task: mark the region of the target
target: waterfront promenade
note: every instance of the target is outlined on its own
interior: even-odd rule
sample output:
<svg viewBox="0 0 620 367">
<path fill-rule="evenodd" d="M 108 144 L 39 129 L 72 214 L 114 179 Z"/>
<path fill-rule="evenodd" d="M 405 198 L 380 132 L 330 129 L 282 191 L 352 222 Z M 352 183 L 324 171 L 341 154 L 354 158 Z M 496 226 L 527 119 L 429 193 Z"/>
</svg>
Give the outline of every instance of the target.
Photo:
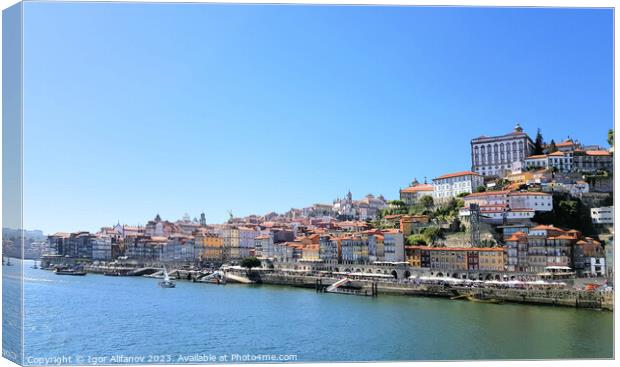
<svg viewBox="0 0 620 367">
<path fill-rule="evenodd" d="M 557 282 L 533 282 L 517 285 L 513 282 L 481 281 L 474 283 L 465 283 L 455 279 L 436 277 L 408 278 L 399 280 L 383 274 L 316 272 L 258 268 L 251 271 L 237 267 L 222 267 L 230 283 L 252 283 L 310 288 L 320 291 L 344 278 L 350 279 L 350 285 L 355 289 L 347 294 L 368 295 L 390 295 L 440 297 L 461 301 L 465 296 L 483 291 L 486 298 L 502 302 L 519 303 L 613 310 L 614 292 L 609 288 L 604 291 L 595 291 L 579 289 Z M 152 266 L 109 266 L 86 264 L 83 269 L 89 272 L 103 274 L 108 272 L 116 275 L 133 276 L 149 275 L 158 272 L 160 268 Z M 200 269 L 186 269 L 180 268 L 169 268 L 170 274 L 178 280 L 195 281 L 211 271 Z M 43 266 L 51 266 L 48 262 Z"/>
</svg>

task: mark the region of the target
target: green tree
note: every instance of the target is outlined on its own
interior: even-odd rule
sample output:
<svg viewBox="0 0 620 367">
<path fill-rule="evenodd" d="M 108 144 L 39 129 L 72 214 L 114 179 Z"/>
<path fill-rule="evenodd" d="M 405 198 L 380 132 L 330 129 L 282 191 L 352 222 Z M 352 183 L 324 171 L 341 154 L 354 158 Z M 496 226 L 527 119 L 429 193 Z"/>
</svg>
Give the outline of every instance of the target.
<svg viewBox="0 0 620 367">
<path fill-rule="evenodd" d="M 428 239 L 428 242 L 433 243 L 442 236 L 442 232 L 441 228 L 434 226 L 430 227 L 428 227 L 423 229 L 421 232 L 422 235 Z"/>
<path fill-rule="evenodd" d="M 548 212 L 537 212 L 533 219 L 534 222 L 542 224 L 550 224 L 560 228 L 569 229 L 576 229 L 587 235 L 594 234 L 594 228 L 592 224 L 589 209 L 584 205 L 580 199 L 576 198 L 571 198 L 568 194 L 562 193 L 553 193 L 553 210 Z"/>
<path fill-rule="evenodd" d="M 540 127 L 537 131 L 537 132 L 534 144 L 534 150 L 533 155 L 538 155 L 543 154 L 543 149 L 544 143 Z"/>
<path fill-rule="evenodd" d="M 558 150 L 556 144 L 554 140 L 552 139 L 548 147 L 548 153 L 552 153 L 557 151 Z"/>
<path fill-rule="evenodd" d="M 425 195 L 420 198 L 420 202 L 425 208 L 430 209 L 434 204 L 433 197 L 428 195 Z"/>
<path fill-rule="evenodd" d="M 261 262 L 258 258 L 254 257 L 245 257 L 241 262 L 241 266 L 248 269 L 248 273 L 252 268 L 259 267 L 261 266 Z"/>
<path fill-rule="evenodd" d="M 612 147 L 614 146 L 614 129 L 609 129 L 608 132 L 607 141 L 611 148 Z"/>
<path fill-rule="evenodd" d="M 487 189 L 486 188 L 484 185 L 481 185 L 477 187 L 475 191 L 478 193 L 485 192 L 486 192 Z"/>
<path fill-rule="evenodd" d="M 407 237 L 407 244 L 411 246 L 427 246 L 427 239 L 424 235 L 420 234 L 413 234 Z"/>
<path fill-rule="evenodd" d="M 506 179 L 502 178 L 503 179 L 497 179 L 499 180 L 495 181 L 495 185 L 494 190 L 502 190 L 511 183 Z"/>
</svg>

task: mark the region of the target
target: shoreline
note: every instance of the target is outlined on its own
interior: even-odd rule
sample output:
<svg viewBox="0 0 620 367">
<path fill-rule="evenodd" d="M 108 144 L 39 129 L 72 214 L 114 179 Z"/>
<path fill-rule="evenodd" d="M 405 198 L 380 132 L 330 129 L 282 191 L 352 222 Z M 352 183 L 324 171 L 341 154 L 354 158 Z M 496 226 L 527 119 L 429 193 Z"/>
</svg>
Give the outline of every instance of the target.
<svg viewBox="0 0 620 367">
<path fill-rule="evenodd" d="M 353 272 L 349 283 L 352 288 L 345 289 L 341 292 L 332 291 L 332 293 L 344 295 L 371 296 L 391 295 L 396 296 L 410 296 L 444 298 L 457 301 L 467 300 L 476 302 L 495 303 L 505 303 L 556 306 L 577 308 L 596 309 L 613 312 L 614 292 L 601 292 L 562 288 L 558 289 L 525 289 L 502 287 L 482 286 L 472 287 L 447 284 L 439 282 L 424 283 L 409 281 L 374 280 L 356 279 Z M 233 277 L 227 279 L 232 283 L 260 284 L 315 289 L 316 292 L 323 292 L 331 285 L 344 278 L 346 276 L 288 274 L 284 271 L 273 269 L 254 269 L 249 277 L 247 270 L 233 269 L 226 269 L 226 274 Z M 103 274 L 107 272 L 122 270 L 122 274 L 114 276 L 143 276 L 140 270 L 157 268 L 139 268 L 135 266 L 114 267 L 86 264 L 83 269 L 88 273 Z M 170 268 L 169 273 L 179 281 L 200 282 L 199 275 L 204 275 L 205 271 Z M 484 293 L 484 300 L 477 299 L 472 295 Z"/>
</svg>

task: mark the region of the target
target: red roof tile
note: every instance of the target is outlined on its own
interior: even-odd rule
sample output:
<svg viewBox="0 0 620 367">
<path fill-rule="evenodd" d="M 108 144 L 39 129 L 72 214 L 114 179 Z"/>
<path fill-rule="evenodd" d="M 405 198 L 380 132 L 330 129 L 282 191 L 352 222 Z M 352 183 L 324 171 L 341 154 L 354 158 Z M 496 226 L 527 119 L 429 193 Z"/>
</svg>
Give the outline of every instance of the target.
<svg viewBox="0 0 620 367">
<path fill-rule="evenodd" d="M 448 174 L 445 174 L 434 179 L 441 179 L 457 177 L 470 175 L 479 176 L 480 176 L 478 173 L 470 171 L 464 171 L 460 172 Z"/>
</svg>

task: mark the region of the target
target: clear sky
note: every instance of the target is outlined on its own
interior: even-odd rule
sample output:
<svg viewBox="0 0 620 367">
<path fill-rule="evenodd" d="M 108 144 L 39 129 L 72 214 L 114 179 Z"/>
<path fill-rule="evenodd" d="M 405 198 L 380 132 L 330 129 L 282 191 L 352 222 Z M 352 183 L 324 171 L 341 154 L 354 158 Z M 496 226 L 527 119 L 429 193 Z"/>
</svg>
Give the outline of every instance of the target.
<svg viewBox="0 0 620 367">
<path fill-rule="evenodd" d="M 470 169 L 470 138 L 510 132 L 518 121 L 532 137 L 540 127 L 545 138 L 558 141 L 569 135 L 585 143 L 606 145 L 606 131 L 613 126 L 613 47 L 611 10 L 551 9 L 208 5 L 202 4 L 26 3 L 24 19 L 25 227 L 47 232 L 89 230 L 116 223 L 143 224 L 157 214 L 173 221 L 187 212 L 193 217 L 205 210 L 208 222 L 224 222 L 230 209 L 237 216 L 286 210 L 332 200 L 350 190 L 356 198 L 372 192 L 394 200 L 411 179 Z"/>
</svg>

